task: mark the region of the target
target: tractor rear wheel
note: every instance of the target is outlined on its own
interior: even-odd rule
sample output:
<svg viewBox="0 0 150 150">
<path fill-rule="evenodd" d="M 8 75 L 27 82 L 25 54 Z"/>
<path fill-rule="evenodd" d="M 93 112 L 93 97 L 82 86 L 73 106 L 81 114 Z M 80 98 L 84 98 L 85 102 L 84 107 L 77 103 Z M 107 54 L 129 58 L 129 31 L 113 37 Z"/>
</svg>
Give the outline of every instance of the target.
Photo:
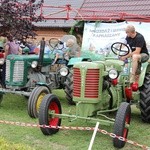
<svg viewBox="0 0 150 150">
<path fill-rule="evenodd" d="M 66 78 L 65 84 L 65 88 L 66 98 L 67 99 L 69 104 L 74 105 L 75 105 L 75 102 L 73 100 L 73 74 L 70 70 L 70 72 Z"/>
<path fill-rule="evenodd" d="M 3 99 L 3 94 L 0 94 L 0 105 Z"/>
<path fill-rule="evenodd" d="M 44 135 L 50 135 L 54 134 L 59 131 L 59 128 L 56 128 L 61 125 L 61 118 L 56 117 L 55 118 L 52 114 L 60 114 L 62 113 L 61 105 L 59 100 L 56 95 L 51 94 L 47 94 L 49 95 L 44 96 L 44 98 L 42 102 L 41 103 L 39 111 L 39 124 L 41 125 L 54 126 L 51 128 L 52 127 L 47 128 L 43 127 L 40 127 L 41 130 Z M 51 114 L 49 113 L 53 113 Z"/>
<path fill-rule="evenodd" d="M 121 103 L 121 104 L 117 112 L 115 120 L 114 129 L 114 134 L 117 136 L 116 138 L 113 138 L 113 143 L 114 147 L 119 148 L 123 148 L 125 144 L 125 141 L 119 140 L 117 137 L 118 137 L 122 137 L 126 139 L 127 138 L 129 129 L 125 127 L 125 124 L 130 124 L 131 114 L 131 108 L 129 103 L 125 102 Z"/>
<path fill-rule="evenodd" d="M 140 89 L 140 108 L 142 121 L 147 122 L 145 123 L 150 123 L 150 73 L 148 74 L 146 74 L 143 85 L 142 86 Z"/>
<path fill-rule="evenodd" d="M 39 108 L 44 96 L 47 94 L 51 93 L 50 92 L 48 88 L 44 86 L 37 86 L 39 87 L 35 87 L 31 93 L 29 98 L 28 101 L 28 115 L 32 118 L 36 118 L 38 117 L 39 109 Z"/>
</svg>

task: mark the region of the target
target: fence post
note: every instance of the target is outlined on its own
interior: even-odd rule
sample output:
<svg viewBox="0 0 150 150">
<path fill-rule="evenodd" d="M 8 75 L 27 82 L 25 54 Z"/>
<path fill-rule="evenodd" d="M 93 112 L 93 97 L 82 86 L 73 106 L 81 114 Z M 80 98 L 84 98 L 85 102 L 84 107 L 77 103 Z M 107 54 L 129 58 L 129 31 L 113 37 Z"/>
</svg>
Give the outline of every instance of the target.
<svg viewBox="0 0 150 150">
<path fill-rule="evenodd" d="M 97 122 L 95 127 L 94 130 L 91 140 L 89 146 L 88 150 L 91 150 L 93 145 L 96 134 L 99 126 L 99 122 Z"/>
</svg>

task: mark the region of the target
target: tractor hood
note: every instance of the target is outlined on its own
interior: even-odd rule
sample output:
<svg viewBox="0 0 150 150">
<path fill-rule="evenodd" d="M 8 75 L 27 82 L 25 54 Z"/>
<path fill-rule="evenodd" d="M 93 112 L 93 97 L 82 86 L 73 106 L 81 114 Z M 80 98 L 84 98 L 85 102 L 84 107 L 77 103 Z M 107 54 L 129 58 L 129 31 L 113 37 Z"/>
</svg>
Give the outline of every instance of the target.
<svg viewBox="0 0 150 150">
<path fill-rule="evenodd" d="M 14 55 L 12 54 L 7 56 L 7 60 L 14 61 L 25 61 L 30 62 L 35 61 L 39 61 L 39 55 L 31 54 L 33 55 Z M 49 55 L 46 54 L 45 56 L 44 54 L 43 63 L 45 64 L 49 64 L 53 61 L 52 60 L 49 56 Z"/>
<path fill-rule="evenodd" d="M 90 69 L 94 68 L 92 69 L 98 69 L 98 68 L 100 69 L 101 68 L 105 71 L 109 71 L 111 69 L 115 69 L 120 72 L 121 72 L 123 68 L 124 62 L 119 60 L 108 60 L 104 61 L 100 61 L 86 62 L 80 62 L 74 65 L 74 67 L 81 68 L 90 68 L 88 69 L 92 68 Z"/>
<path fill-rule="evenodd" d="M 121 72 L 123 68 L 124 64 L 124 62 L 120 60 L 107 60 L 105 61 L 106 69 L 106 70 L 110 70 L 110 69 L 114 68 L 118 71 Z"/>
</svg>

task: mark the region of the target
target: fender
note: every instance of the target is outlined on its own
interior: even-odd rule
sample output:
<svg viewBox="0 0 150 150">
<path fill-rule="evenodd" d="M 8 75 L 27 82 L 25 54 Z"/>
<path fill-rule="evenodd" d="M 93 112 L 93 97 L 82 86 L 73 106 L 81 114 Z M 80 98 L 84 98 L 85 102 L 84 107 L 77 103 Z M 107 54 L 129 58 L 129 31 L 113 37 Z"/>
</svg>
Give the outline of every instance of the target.
<svg viewBox="0 0 150 150">
<path fill-rule="evenodd" d="M 145 75 L 146 75 L 146 73 L 150 72 L 150 63 L 148 62 L 147 62 L 142 65 L 143 69 L 140 75 L 138 83 L 140 88 L 143 84 Z"/>
<path fill-rule="evenodd" d="M 41 82 L 37 82 L 36 85 L 37 86 L 44 86 L 48 88 L 51 94 L 52 91 L 49 86 L 45 83 Z"/>
<path fill-rule="evenodd" d="M 86 61 L 93 61 L 88 57 L 74 57 L 70 59 L 67 65 L 68 66 L 72 66 L 77 63 L 79 62 Z"/>
<path fill-rule="evenodd" d="M 117 97 L 119 96 L 118 92 L 121 91 L 117 89 L 119 88 L 112 86 L 109 88 L 109 93 L 111 97 L 109 105 L 110 109 L 118 107 L 117 104 L 118 106 L 118 102 L 121 97 Z"/>
</svg>

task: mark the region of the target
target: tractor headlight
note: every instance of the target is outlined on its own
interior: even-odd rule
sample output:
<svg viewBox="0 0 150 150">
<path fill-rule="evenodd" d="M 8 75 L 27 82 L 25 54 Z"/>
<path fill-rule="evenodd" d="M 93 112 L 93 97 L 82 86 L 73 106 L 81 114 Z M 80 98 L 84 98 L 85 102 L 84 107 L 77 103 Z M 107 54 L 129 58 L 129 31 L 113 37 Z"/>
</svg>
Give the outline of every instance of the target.
<svg viewBox="0 0 150 150">
<path fill-rule="evenodd" d="M 31 64 L 32 69 L 33 68 L 36 68 L 38 64 L 38 62 L 37 61 L 33 61 Z"/>
<path fill-rule="evenodd" d="M 113 69 L 109 70 L 109 73 L 108 74 L 110 79 L 116 79 L 117 78 L 119 74 L 118 74 L 117 70 Z"/>
<path fill-rule="evenodd" d="M 60 72 L 61 76 L 67 76 L 68 72 L 69 72 L 67 67 L 64 67 L 60 69 Z"/>
</svg>

